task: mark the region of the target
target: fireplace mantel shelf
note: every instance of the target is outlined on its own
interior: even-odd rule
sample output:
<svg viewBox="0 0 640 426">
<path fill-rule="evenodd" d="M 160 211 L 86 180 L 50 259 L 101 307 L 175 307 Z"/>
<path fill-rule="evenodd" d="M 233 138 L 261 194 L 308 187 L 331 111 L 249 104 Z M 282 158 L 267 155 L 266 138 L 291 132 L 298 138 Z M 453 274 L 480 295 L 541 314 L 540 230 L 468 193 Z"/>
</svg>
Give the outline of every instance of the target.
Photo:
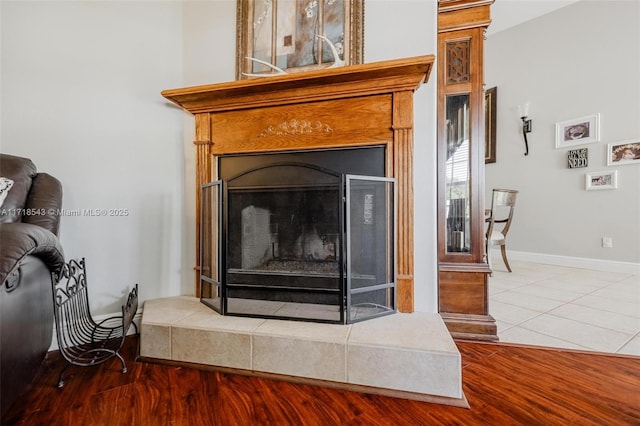
<svg viewBox="0 0 640 426">
<path fill-rule="evenodd" d="M 422 83 L 427 81 L 435 58 L 434 54 L 415 57 L 348 66 L 344 67 L 222 83 L 167 90 L 163 91 L 162 95 L 192 114 L 228 111 L 274 105 L 284 105 L 304 102 L 346 98 L 401 91 L 415 91 Z"/>
</svg>

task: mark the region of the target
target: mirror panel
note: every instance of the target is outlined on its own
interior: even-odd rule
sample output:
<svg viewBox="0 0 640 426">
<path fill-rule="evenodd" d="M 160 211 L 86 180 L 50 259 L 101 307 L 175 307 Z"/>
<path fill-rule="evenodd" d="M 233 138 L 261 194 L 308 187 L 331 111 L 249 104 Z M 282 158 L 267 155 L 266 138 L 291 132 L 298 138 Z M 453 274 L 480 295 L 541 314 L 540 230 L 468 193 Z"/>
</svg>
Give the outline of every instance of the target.
<svg viewBox="0 0 640 426">
<path fill-rule="evenodd" d="M 447 156 L 445 167 L 446 247 L 447 253 L 469 253 L 471 248 L 470 205 L 470 143 L 469 136 L 470 118 L 469 113 L 470 93 L 447 95 L 445 99 L 446 120 Z"/>
</svg>

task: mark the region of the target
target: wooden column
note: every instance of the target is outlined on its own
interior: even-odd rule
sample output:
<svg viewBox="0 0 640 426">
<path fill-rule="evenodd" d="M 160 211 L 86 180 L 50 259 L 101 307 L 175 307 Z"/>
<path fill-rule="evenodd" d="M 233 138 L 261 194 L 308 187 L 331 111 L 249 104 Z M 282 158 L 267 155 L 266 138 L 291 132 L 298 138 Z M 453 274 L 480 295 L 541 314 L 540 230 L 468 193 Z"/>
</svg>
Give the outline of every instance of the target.
<svg viewBox="0 0 640 426">
<path fill-rule="evenodd" d="M 414 210 L 413 177 L 413 92 L 399 92 L 394 95 L 393 106 L 393 129 L 394 133 L 393 156 L 393 176 L 397 179 L 398 193 L 397 244 L 397 285 L 398 311 L 407 313 L 414 312 L 414 228 L 413 224 Z"/>
<path fill-rule="evenodd" d="M 494 0 L 440 0 L 438 22 L 438 174 L 438 246 L 439 268 L 439 311 L 452 335 L 458 338 L 482 340 L 497 340 L 497 330 L 495 321 L 489 313 L 487 283 L 490 270 L 485 257 L 484 240 L 484 122 L 483 59 L 484 33 L 490 22 L 490 6 Z M 468 128 L 467 140 L 468 152 L 467 162 L 468 172 L 466 183 L 469 192 L 465 196 L 468 204 L 462 209 L 469 221 L 469 227 L 463 231 L 470 240 L 462 249 L 454 248 L 448 240 L 448 229 L 447 192 L 445 171 L 448 158 L 455 150 L 451 151 L 447 125 L 447 101 L 449 97 L 468 96 L 468 109 L 465 113 L 465 124 Z M 463 200 L 459 198 L 448 202 Z"/>
<path fill-rule="evenodd" d="M 196 225 L 196 255 L 199 256 L 200 248 L 200 225 L 201 203 L 201 188 L 203 184 L 211 181 L 211 155 L 210 151 L 213 144 L 211 138 L 210 113 L 201 113 L 195 115 L 195 139 L 193 143 L 195 147 L 196 173 L 195 179 L 196 203 L 195 209 Z M 200 267 L 199 257 L 195 267 L 196 273 L 196 296 L 200 297 L 199 275 Z"/>
</svg>

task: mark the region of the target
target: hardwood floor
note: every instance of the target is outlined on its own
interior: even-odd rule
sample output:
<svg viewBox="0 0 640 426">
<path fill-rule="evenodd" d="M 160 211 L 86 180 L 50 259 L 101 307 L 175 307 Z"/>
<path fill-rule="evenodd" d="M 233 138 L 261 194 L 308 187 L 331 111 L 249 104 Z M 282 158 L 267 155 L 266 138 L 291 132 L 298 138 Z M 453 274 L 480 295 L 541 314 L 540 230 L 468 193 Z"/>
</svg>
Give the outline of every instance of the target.
<svg viewBox="0 0 640 426">
<path fill-rule="evenodd" d="M 32 387 L 8 412 L 1 424 L 46 425 L 352 425 L 506 425 L 511 424 L 544 425 L 640 425 L 640 357 L 596 354 L 495 343 L 457 342 L 462 358 L 464 391 L 470 405 L 468 409 L 273 380 L 179 367 L 136 362 L 138 337 L 128 337 L 122 353 L 127 361 L 128 373 L 121 374 L 118 360 L 93 368 L 70 367 L 67 371 L 65 388 L 56 389 L 57 377 L 64 363 L 57 351 L 49 353 Z"/>
</svg>

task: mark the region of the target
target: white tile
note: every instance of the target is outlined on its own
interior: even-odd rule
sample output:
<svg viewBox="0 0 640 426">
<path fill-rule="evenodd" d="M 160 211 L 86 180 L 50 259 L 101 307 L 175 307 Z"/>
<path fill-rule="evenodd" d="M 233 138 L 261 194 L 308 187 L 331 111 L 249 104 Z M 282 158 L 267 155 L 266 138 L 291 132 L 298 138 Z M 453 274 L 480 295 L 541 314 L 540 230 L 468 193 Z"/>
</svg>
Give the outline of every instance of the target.
<svg viewBox="0 0 640 426">
<path fill-rule="evenodd" d="M 523 293 L 518 290 L 516 290 L 500 293 L 494 296 L 493 300 L 500 302 L 518 306 L 527 309 L 539 312 L 545 312 L 551 309 L 553 309 L 563 304 L 564 302 L 559 301 L 540 296 Z"/>
<path fill-rule="evenodd" d="M 637 309 L 640 313 L 640 287 L 632 290 L 617 286 L 614 283 L 614 285 L 594 291 L 591 295 L 602 298 L 623 302 L 634 303 L 637 307 Z"/>
<path fill-rule="evenodd" d="M 569 342 L 546 335 L 520 327 L 515 326 L 502 333 L 499 333 L 500 342 L 509 343 L 513 343 L 540 346 L 568 349 L 589 350 L 587 348 L 577 344 Z"/>
<path fill-rule="evenodd" d="M 205 311 L 210 309 L 201 303 L 198 298 L 185 296 L 174 297 L 148 300 L 144 302 L 143 309 L 143 323 L 148 324 L 155 324 L 168 325 L 181 320 L 197 312 Z"/>
<path fill-rule="evenodd" d="M 636 336 L 629 341 L 624 344 L 616 353 L 628 355 L 640 356 L 640 336 Z"/>
<path fill-rule="evenodd" d="M 284 306 L 284 302 L 251 299 L 229 298 L 227 305 L 227 312 L 231 313 L 261 316 L 274 315 L 278 310 Z"/>
<path fill-rule="evenodd" d="M 512 290 L 529 284 L 518 281 L 515 281 L 503 278 L 489 277 L 488 284 L 489 291 L 491 292 L 492 289 L 505 290 Z"/>
<path fill-rule="evenodd" d="M 489 312 L 496 320 L 513 325 L 518 324 L 541 314 L 540 312 L 524 308 L 511 304 L 499 302 L 494 300 L 490 300 L 489 307 Z"/>
<path fill-rule="evenodd" d="M 569 273 L 562 275 L 562 280 L 577 280 L 587 282 L 597 282 L 612 283 L 620 281 L 630 277 L 632 274 L 612 272 L 581 269 L 576 269 Z"/>
<path fill-rule="evenodd" d="M 293 337 L 299 339 L 315 340 L 327 342 L 345 343 L 350 332 L 351 325 L 330 324 L 296 321 L 274 320 L 267 320 L 255 330 L 254 334 L 257 335 L 283 337 Z"/>
<path fill-rule="evenodd" d="M 170 326 L 161 325 L 145 324 L 144 321 L 141 325 L 140 334 L 140 356 L 145 357 L 163 359 L 171 359 L 171 331 Z"/>
<path fill-rule="evenodd" d="M 346 361 L 346 344 L 351 325 L 326 324 L 294 321 L 268 320 L 255 330 L 253 340 L 253 368 L 257 371 L 335 381 L 346 381 L 345 365 Z"/>
<path fill-rule="evenodd" d="M 494 281 L 496 289 L 490 292 L 489 310 L 492 315 L 496 318 L 501 339 L 503 335 L 517 337 L 518 343 L 542 342 L 552 346 L 554 338 L 558 347 L 568 347 L 577 345 L 586 349 L 610 351 L 621 338 L 620 333 L 624 336 L 637 333 L 640 319 L 640 275 L 607 272 L 540 264 L 521 261 L 510 262 L 515 273 L 497 271 L 489 279 L 489 289 Z M 554 333 L 554 328 L 560 330 L 571 320 L 583 324 L 584 328 L 595 327 L 601 343 L 594 345 L 600 349 L 593 349 L 594 335 L 580 331 L 580 326 L 576 325 L 575 333 L 563 340 L 544 333 Z M 524 321 L 528 327 L 543 321 L 548 328 L 531 330 L 512 325 L 521 325 Z M 545 322 L 555 317 L 559 320 L 555 327 Z M 546 301 L 554 299 L 561 304 L 554 306 Z M 609 342 L 604 335 L 607 331 L 612 331 Z M 632 340 L 629 347 L 633 348 L 636 343 Z M 538 322 L 532 320 L 544 315 Z M 577 294 L 577 298 L 571 298 Z M 571 343 L 565 339 L 571 339 Z"/>
<path fill-rule="evenodd" d="M 571 281 L 562 280 L 561 278 L 555 277 L 539 281 L 534 284 L 539 287 L 557 290 L 562 290 L 580 294 L 581 295 L 585 295 L 597 290 L 605 287 L 610 284 L 603 282 L 588 282 L 579 280 Z M 540 290 L 543 292 L 546 290 Z"/>
<path fill-rule="evenodd" d="M 349 337 L 348 345 L 356 344 L 368 346 L 392 347 L 401 349 L 450 353 L 458 353 L 457 348 L 446 327 L 440 315 L 432 313 L 415 312 L 411 314 L 399 313 L 353 324 Z"/>
<path fill-rule="evenodd" d="M 546 299 L 550 299 L 562 302 L 569 302 L 583 296 L 584 294 L 559 288 L 540 286 L 539 283 L 519 287 L 516 292 L 536 296 L 540 296 Z"/>
<path fill-rule="evenodd" d="M 577 269 L 575 268 L 546 264 L 532 263 L 528 262 L 524 262 L 519 266 L 519 270 L 523 273 L 528 273 L 533 275 L 539 277 L 549 278 L 573 273 Z"/>
<path fill-rule="evenodd" d="M 458 398 L 461 396 L 461 364 L 460 355 L 455 344 L 442 319 L 438 314 L 416 312 L 411 314 L 397 314 L 353 324 L 347 344 L 347 371 L 349 383 Z"/>
<path fill-rule="evenodd" d="M 490 285 L 489 287 L 488 285 L 488 293 L 490 297 L 502 292 L 507 291 L 510 289 L 504 288 L 500 288 L 494 285 Z"/>
<path fill-rule="evenodd" d="M 548 312 L 552 315 L 596 326 L 626 333 L 630 333 L 634 334 L 640 331 L 640 319 L 612 312 L 604 311 L 584 306 L 573 304 L 566 304 Z"/>
<path fill-rule="evenodd" d="M 299 318 L 312 318 L 320 320 L 336 321 L 340 321 L 340 310 L 338 306 L 334 305 L 325 305 L 305 303 L 294 303 L 290 302 L 285 304 L 273 314 L 280 317 Z"/>
<path fill-rule="evenodd" d="M 171 360 L 208 365 L 249 370 L 252 368 L 251 355 L 251 333 L 226 330 L 219 330 L 183 327 L 172 327 L 172 334 L 171 339 L 172 349 Z"/>
<path fill-rule="evenodd" d="M 498 332 L 498 334 L 502 333 L 511 328 L 515 326 L 506 322 L 502 321 L 496 319 L 496 324 Z"/>
<path fill-rule="evenodd" d="M 459 355 L 443 353 L 412 350 L 405 350 L 389 347 L 371 347 L 349 344 L 347 357 L 348 383 L 442 396 L 454 398 L 460 398 L 462 394 L 461 360 Z"/>
<path fill-rule="evenodd" d="M 194 329 L 210 330 L 212 329 L 246 333 L 250 333 L 256 329 L 267 320 L 259 318 L 252 318 L 233 316 L 224 316 L 211 309 L 205 307 L 206 310 L 193 312 L 193 314 L 173 323 L 172 327 L 178 327 Z"/>
<path fill-rule="evenodd" d="M 291 337 L 286 337 L 266 335 L 253 335 L 253 369 L 257 371 L 332 381 L 345 382 L 347 377 L 345 366 L 346 346 L 344 342 L 314 340 Z"/>
<path fill-rule="evenodd" d="M 592 350 L 606 352 L 613 352 L 632 336 L 629 334 L 607 329 L 576 321 L 547 314 L 544 314 L 518 325 L 529 330 L 588 348 Z"/>
<path fill-rule="evenodd" d="M 637 290 L 640 286 L 640 275 L 632 275 L 622 280 L 617 282 L 610 285 L 610 287 L 618 287 L 625 288 L 630 291 L 633 290 Z"/>
<path fill-rule="evenodd" d="M 193 314 L 173 323 L 171 339 L 172 351 L 171 360 L 223 367 L 245 369 L 251 369 L 251 333 L 263 323 L 265 319 L 228 316 L 223 316 L 205 306 L 205 310 L 196 310 Z"/>
<path fill-rule="evenodd" d="M 633 301 L 621 301 L 590 295 L 586 295 L 571 302 L 574 304 L 589 307 L 600 310 L 636 317 L 636 318 L 640 317 L 640 310 L 638 304 Z"/>
<path fill-rule="evenodd" d="M 234 368 L 370 386 L 456 398 L 462 398 L 461 356 L 440 315 L 432 313 L 395 314 L 351 325 L 324 324 L 307 322 L 270 320 L 219 315 L 200 303 L 198 299 L 168 298 L 147 305 L 143 315 L 141 340 L 145 349 L 143 355 L 163 359 Z M 160 321 L 167 318 L 169 312 L 169 324 L 145 324 L 145 316 Z M 187 315 L 188 307 L 193 311 Z"/>
<path fill-rule="evenodd" d="M 490 278 L 490 280 L 493 279 L 501 280 L 514 283 L 529 284 L 540 280 L 545 278 L 544 276 L 540 277 L 540 276 L 531 275 L 526 273 L 514 271 L 515 272 L 510 273 L 507 271 L 502 271 L 493 269 L 493 274 Z"/>
</svg>

